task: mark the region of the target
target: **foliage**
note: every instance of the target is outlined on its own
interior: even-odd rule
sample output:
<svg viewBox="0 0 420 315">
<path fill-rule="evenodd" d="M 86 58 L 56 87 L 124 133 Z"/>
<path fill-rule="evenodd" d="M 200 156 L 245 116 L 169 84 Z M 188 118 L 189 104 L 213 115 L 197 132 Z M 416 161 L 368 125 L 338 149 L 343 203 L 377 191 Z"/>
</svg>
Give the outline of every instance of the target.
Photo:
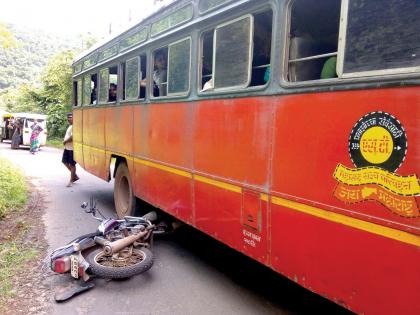
<svg viewBox="0 0 420 315">
<path fill-rule="evenodd" d="M 63 138 L 67 125 L 65 114 L 71 110 L 72 86 L 72 69 L 71 65 L 74 58 L 79 52 L 76 48 L 75 42 L 82 43 L 82 48 L 86 49 L 96 43 L 97 39 L 89 33 L 81 35 L 76 39 L 62 38 L 40 32 L 35 33 L 33 30 L 17 29 L 12 25 L 8 26 L 13 32 L 19 45 L 16 49 L 5 49 L 0 46 L 0 107 L 10 112 L 26 112 L 41 113 L 49 115 L 47 129 L 50 137 Z"/>
<path fill-rule="evenodd" d="M 4 216 L 9 212 L 17 208 L 21 208 L 27 201 L 27 186 L 22 173 L 9 162 L 1 157 L 0 160 L 0 219 Z"/>
<path fill-rule="evenodd" d="M 61 149 L 63 148 L 63 139 L 61 138 L 57 138 L 49 137 L 46 144 L 47 146 L 56 148 Z"/>
<path fill-rule="evenodd" d="M 0 46 L 1 46 L 4 48 L 2 49 L 15 48 L 17 47 L 17 43 L 14 37 L 13 36 L 12 32 L 8 29 L 6 25 L 2 23 L 0 23 Z"/>
<path fill-rule="evenodd" d="M 50 57 L 62 50 L 72 50 L 76 48 L 79 41 L 76 37 L 72 38 L 61 37 L 40 31 L 21 27 L 19 28 L 13 25 L 7 25 L 7 29 L 13 34 L 16 45 L 14 49 L 6 49 L 2 47 L 0 38 L 0 90 L 12 88 L 17 88 L 23 84 L 33 85 L 39 88 L 40 84 L 39 80 L 42 72 Z"/>
</svg>

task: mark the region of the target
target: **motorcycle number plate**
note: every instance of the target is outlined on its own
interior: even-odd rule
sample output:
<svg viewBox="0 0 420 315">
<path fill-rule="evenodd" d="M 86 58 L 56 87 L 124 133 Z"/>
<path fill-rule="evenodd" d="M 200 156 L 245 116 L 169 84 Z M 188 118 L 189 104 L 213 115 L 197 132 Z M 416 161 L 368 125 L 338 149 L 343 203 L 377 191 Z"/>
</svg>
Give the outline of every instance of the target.
<svg viewBox="0 0 420 315">
<path fill-rule="evenodd" d="M 71 264 L 71 276 L 74 278 L 78 279 L 79 277 L 78 271 L 79 269 L 78 257 L 74 255 L 72 255 L 70 256 Z"/>
</svg>

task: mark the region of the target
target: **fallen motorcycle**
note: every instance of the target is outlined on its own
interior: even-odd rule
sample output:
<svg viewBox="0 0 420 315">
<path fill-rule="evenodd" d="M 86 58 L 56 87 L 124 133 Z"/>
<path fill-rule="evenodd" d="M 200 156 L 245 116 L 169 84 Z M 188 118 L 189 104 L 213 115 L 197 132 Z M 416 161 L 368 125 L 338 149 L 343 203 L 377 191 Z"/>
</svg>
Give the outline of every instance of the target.
<svg viewBox="0 0 420 315">
<path fill-rule="evenodd" d="M 114 219 L 106 219 L 96 207 L 96 203 L 91 199 L 89 203 L 85 202 L 81 206 L 86 212 L 91 214 L 97 220 L 101 222 L 96 232 L 80 236 L 64 246 L 56 249 L 50 255 L 50 269 L 57 273 L 70 273 L 73 278 L 81 280 L 66 290 L 56 293 L 55 298 L 57 302 L 66 300 L 79 293 L 86 291 L 95 286 L 89 279 L 96 277 L 111 279 L 119 279 L 131 277 L 149 270 L 153 264 L 153 257 L 151 250 L 155 225 L 151 222 L 156 220 L 156 212 L 151 212 L 141 217 L 127 216 L 120 220 Z M 101 214 L 99 218 L 96 213 Z"/>
</svg>

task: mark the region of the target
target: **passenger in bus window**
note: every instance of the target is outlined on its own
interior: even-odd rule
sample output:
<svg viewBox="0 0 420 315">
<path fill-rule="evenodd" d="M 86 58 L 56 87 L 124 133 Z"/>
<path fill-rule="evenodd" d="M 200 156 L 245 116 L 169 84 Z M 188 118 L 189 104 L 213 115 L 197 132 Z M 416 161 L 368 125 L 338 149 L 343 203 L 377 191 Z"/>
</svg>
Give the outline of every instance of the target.
<svg viewBox="0 0 420 315">
<path fill-rule="evenodd" d="M 154 61 L 153 82 L 153 94 L 155 97 L 162 96 L 166 96 L 167 74 L 167 57 L 164 51 L 162 50 L 158 50 L 160 51 L 157 51 L 154 57 Z"/>
<path fill-rule="evenodd" d="M 320 75 L 320 79 L 325 79 L 336 78 L 337 76 L 336 66 L 337 64 L 337 58 L 336 56 L 332 56 L 327 59 L 324 64 Z"/>
<path fill-rule="evenodd" d="M 110 84 L 109 93 L 109 102 L 115 102 L 117 98 L 117 85 L 113 83 Z"/>
</svg>

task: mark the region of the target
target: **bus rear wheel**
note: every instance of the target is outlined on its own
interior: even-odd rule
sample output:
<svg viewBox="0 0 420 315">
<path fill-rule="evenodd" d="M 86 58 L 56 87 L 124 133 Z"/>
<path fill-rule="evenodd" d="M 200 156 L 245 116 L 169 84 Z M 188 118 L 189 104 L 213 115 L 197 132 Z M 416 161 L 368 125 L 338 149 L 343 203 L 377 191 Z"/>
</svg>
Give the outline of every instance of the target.
<svg viewBox="0 0 420 315">
<path fill-rule="evenodd" d="M 135 211 L 136 202 L 136 198 L 133 191 L 132 183 L 128 168 L 126 163 L 122 161 L 118 166 L 115 177 L 114 186 L 114 199 L 115 207 L 118 218 L 122 218 L 128 215 L 133 215 Z"/>
</svg>

